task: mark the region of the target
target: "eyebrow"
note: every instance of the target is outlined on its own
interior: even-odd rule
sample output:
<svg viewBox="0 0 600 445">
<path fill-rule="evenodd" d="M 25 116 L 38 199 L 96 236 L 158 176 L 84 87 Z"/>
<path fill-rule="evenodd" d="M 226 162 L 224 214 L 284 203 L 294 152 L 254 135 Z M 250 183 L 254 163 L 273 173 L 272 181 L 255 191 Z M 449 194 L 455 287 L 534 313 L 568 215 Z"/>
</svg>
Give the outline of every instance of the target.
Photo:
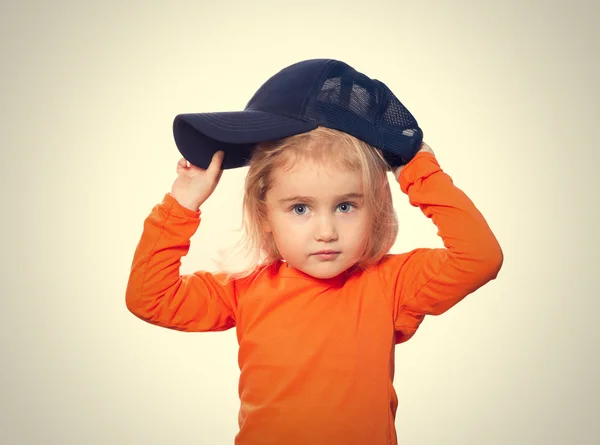
<svg viewBox="0 0 600 445">
<path fill-rule="evenodd" d="M 293 197 L 284 198 L 279 200 L 280 203 L 297 202 L 313 202 L 316 200 L 312 197 L 308 196 L 291 196 Z M 363 198 L 363 194 L 357 193 L 349 193 L 341 195 L 335 197 L 335 201 L 340 201 L 350 199 L 358 199 Z"/>
</svg>

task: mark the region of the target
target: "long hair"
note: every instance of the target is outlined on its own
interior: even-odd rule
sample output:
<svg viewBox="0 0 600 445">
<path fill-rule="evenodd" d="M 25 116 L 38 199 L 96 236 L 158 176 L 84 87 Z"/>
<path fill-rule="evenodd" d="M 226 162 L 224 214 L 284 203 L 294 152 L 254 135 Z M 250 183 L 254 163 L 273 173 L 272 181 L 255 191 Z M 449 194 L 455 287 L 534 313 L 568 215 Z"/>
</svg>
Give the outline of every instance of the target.
<svg viewBox="0 0 600 445">
<path fill-rule="evenodd" d="M 355 266 L 363 269 L 375 264 L 385 256 L 396 240 L 398 229 L 397 217 L 393 206 L 391 192 L 387 174 L 390 168 L 379 151 L 368 144 L 346 133 L 323 127 L 311 131 L 279 140 L 271 140 L 257 144 L 248 163 L 249 169 L 245 180 L 242 223 L 243 236 L 227 257 L 239 259 L 237 254 L 241 254 L 244 263 L 242 267 L 233 268 L 225 265 L 226 261 L 218 261 L 220 270 L 229 279 L 243 278 L 251 275 L 259 269 L 272 264 L 282 259 L 278 251 L 271 233 L 264 230 L 267 217 L 266 194 L 272 186 L 274 170 L 278 168 L 289 168 L 299 162 L 310 161 L 333 165 L 362 173 L 362 177 L 365 208 L 369 215 L 371 231 L 364 253 Z"/>
</svg>

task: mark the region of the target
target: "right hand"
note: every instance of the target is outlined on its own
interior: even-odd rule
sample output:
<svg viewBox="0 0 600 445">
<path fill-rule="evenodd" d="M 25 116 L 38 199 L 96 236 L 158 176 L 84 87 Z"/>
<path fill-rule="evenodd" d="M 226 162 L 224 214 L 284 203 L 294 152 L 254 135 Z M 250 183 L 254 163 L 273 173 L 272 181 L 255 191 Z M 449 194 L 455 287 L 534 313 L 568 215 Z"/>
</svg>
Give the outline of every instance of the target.
<svg viewBox="0 0 600 445">
<path fill-rule="evenodd" d="M 178 161 L 177 168 L 177 177 L 172 186 L 171 195 L 183 206 L 194 211 L 198 211 L 200 207 L 213 192 L 219 181 L 223 171 L 221 168 L 224 152 L 219 150 L 213 156 L 210 164 L 207 169 L 203 169 L 188 163 L 186 159 L 182 158 Z"/>
<path fill-rule="evenodd" d="M 427 152 L 435 155 L 433 151 L 430 146 L 423 141 L 422 142 L 421 146 L 417 154 L 423 152 Z M 394 175 L 397 181 L 399 182 L 400 175 L 401 171 L 409 164 L 405 164 L 394 169 Z"/>
</svg>

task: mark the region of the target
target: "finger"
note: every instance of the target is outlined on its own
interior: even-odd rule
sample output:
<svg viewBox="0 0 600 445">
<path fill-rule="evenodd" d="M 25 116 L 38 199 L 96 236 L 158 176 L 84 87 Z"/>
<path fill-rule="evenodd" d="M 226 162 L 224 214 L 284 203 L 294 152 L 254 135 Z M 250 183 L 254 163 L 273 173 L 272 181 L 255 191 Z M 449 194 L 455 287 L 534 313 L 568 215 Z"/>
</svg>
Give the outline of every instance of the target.
<svg viewBox="0 0 600 445">
<path fill-rule="evenodd" d="M 221 167 L 224 156 L 224 152 L 222 151 L 216 151 L 218 152 L 214 153 L 210 164 L 207 170 L 212 177 L 216 179 L 217 179 L 218 176 L 221 171 L 222 173 Z"/>
<path fill-rule="evenodd" d="M 429 152 L 433 154 L 433 151 L 429 145 L 423 141 L 421 147 L 421 149 L 419 151 Z"/>
<path fill-rule="evenodd" d="M 184 158 L 182 158 L 178 161 L 177 166 L 179 168 L 187 168 L 188 164 L 187 160 Z"/>
<path fill-rule="evenodd" d="M 219 173 L 218 173 L 216 178 L 215 183 L 218 183 L 219 182 L 224 170 L 222 169 L 220 169 Z"/>
</svg>

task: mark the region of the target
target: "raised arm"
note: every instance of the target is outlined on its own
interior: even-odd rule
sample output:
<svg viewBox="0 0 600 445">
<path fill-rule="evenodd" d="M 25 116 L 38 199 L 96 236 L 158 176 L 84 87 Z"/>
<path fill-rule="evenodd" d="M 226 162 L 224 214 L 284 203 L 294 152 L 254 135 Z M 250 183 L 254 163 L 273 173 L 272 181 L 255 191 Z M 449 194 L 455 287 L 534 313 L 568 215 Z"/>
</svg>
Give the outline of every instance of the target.
<svg viewBox="0 0 600 445">
<path fill-rule="evenodd" d="M 408 195 L 410 204 L 421 209 L 424 215 L 432 220 L 437 229 L 445 247 L 436 249 L 420 248 L 404 254 L 391 255 L 384 261 L 381 270 L 385 291 L 393 296 L 394 316 L 398 344 L 412 337 L 425 315 L 441 315 L 464 298 L 491 280 L 495 279 L 503 263 L 503 251 L 483 216 L 464 192 L 455 186 L 451 178 L 441 168 L 432 152 L 424 151 L 418 153 L 400 173 L 398 179 L 402 191 Z"/>
<path fill-rule="evenodd" d="M 126 293 L 127 308 L 138 317 L 150 323 L 168 328 L 186 331 L 221 331 L 235 326 L 237 302 L 236 281 L 226 283 L 219 277 L 204 271 L 186 275 L 180 275 L 181 258 L 189 252 L 190 239 L 200 225 L 200 207 L 214 191 L 222 174 L 223 151 L 215 153 L 207 170 L 190 164 L 183 158 L 177 163 L 177 176 L 170 193 L 165 195 L 162 202 L 155 206 L 145 221 L 142 235 L 135 252 Z"/>
<path fill-rule="evenodd" d="M 149 323 L 167 328 L 185 331 L 221 331 L 235 326 L 237 301 L 235 280 L 225 284 L 215 275 L 202 271 L 186 275 L 180 275 L 181 258 L 188 253 L 190 246 L 190 239 L 200 225 L 200 212 L 183 207 L 172 195 L 166 194 L 161 202 L 155 206 L 144 222 L 143 233 L 135 251 L 126 292 L 126 304 L 128 309 L 139 318 Z"/>
</svg>

